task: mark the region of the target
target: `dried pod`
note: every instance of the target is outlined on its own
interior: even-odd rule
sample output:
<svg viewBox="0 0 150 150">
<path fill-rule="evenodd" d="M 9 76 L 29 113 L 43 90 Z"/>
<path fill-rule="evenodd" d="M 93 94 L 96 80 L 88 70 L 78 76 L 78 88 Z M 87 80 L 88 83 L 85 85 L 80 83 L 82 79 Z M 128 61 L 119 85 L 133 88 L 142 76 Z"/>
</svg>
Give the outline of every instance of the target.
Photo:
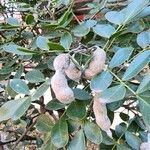
<svg viewBox="0 0 150 150">
<path fill-rule="evenodd" d="M 56 71 L 59 70 L 66 70 L 68 67 L 70 63 L 70 61 L 69 54 L 59 54 L 54 60 L 53 64 L 54 68 Z"/>
<path fill-rule="evenodd" d="M 65 104 L 71 103 L 75 98 L 74 99 L 74 94 L 72 90 L 68 85 L 67 80 L 65 76 L 65 73 L 62 71 L 58 70 L 58 72 L 57 70 L 51 80 L 51 86 L 54 92 L 57 99 L 61 102 Z"/>
<path fill-rule="evenodd" d="M 140 150 L 150 150 L 150 143 L 149 142 L 145 142 L 140 145 Z"/>
<path fill-rule="evenodd" d="M 75 82 L 79 82 L 80 78 L 81 78 L 81 74 L 82 74 L 81 70 L 79 70 L 73 62 L 74 61 L 70 61 L 69 68 L 68 66 L 67 70 L 65 70 L 66 75 L 72 80 L 77 81 Z"/>
<path fill-rule="evenodd" d="M 107 115 L 107 111 L 106 104 L 100 102 L 98 96 L 98 95 L 97 93 L 94 97 L 93 110 L 95 116 L 96 122 L 100 128 L 106 132 L 109 136 L 112 136 L 112 134 L 110 130 L 111 123 Z"/>
<path fill-rule="evenodd" d="M 86 79 L 90 79 L 94 76 L 102 71 L 105 66 L 106 56 L 106 55 L 105 51 L 97 46 L 96 47 L 95 45 L 96 49 L 93 53 L 93 58 L 89 64 L 88 68 L 85 70 L 84 75 Z"/>
</svg>

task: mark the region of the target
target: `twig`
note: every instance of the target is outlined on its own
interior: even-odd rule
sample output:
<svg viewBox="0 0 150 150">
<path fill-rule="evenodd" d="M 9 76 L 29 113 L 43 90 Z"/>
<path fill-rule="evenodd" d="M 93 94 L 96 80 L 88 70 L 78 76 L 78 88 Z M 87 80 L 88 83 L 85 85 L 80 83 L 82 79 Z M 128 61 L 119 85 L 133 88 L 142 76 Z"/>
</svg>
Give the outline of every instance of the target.
<svg viewBox="0 0 150 150">
<path fill-rule="evenodd" d="M 19 143 L 26 135 L 30 130 L 36 123 L 37 119 L 34 121 L 33 122 L 28 128 L 27 128 L 16 142 L 12 148 L 12 150 L 15 150 L 16 147 Z"/>
</svg>

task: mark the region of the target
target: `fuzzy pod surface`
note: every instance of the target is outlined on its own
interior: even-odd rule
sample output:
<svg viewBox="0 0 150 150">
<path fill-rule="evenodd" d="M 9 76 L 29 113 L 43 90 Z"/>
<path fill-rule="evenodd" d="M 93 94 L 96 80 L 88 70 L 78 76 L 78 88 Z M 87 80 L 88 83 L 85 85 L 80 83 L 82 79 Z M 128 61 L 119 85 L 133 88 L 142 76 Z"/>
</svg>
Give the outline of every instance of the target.
<svg viewBox="0 0 150 150">
<path fill-rule="evenodd" d="M 68 104 L 72 102 L 73 100 L 74 102 L 75 97 L 74 99 L 74 94 L 72 90 L 68 85 L 66 77 L 64 72 L 59 70 L 57 70 L 53 76 L 51 80 L 51 86 L 54 92 L 57 99 L 61 102 L 65 104 Z"/>
<path fill-rule="evenodd" d="M 59 54 L 54 60 L 53 64 L 54 68 L 56 71 L 59 70 L 65 70 L 69 67 L 70 61 L 69 54 Z"/>
<path fill-rule="evenodd" d="M 82 74 L 81 70 L 79 70 L 73 62 L 74 61 L 70 61 L 69 67 L 65 70 L 66 75 L 72 80 L 73 80 L 77 82 L 79 82 L 80 79 Z"/>
<path fill-rule="evenodd" d="M 95 45 L 96 49 L 93 53 L 93 55 L 92 53 L 93 58 L 89 64 L 88 68 L 85 70 L 84 75 L 86 79 L 90 79 L 94 77 L 96 75 L 102 71 L 105 66 L 106 56 L 106 52 L 104 50 L 97 46 L 96 47 Z"/>
<path fill-rule="evenodd" d="M 150 142 L 145 142 L 140 145 L 140 150 L 150 150 Z"/>
<path fill-rule="evenodd" d="M 95 95 L 93 101 L 94 99 L 93 106 L 93 110 L 95 117 L 97 125 L 110 136 L 112 136 L 112 134 L 110 130 L 111 123 L 110 120 L 107 115 L 107 111 L 106 104 L 100 102 L 99 97 L 98 99 L 98 94 Z"/>
</svg>

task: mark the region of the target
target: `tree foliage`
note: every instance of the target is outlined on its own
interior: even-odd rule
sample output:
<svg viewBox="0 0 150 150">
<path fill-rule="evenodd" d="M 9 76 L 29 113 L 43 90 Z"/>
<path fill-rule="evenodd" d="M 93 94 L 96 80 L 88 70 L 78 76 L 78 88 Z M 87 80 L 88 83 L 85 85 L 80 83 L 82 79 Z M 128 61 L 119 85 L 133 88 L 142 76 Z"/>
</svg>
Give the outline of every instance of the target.
<svg viewBox="0 0 150 150">
<path fill-rule="evenodd" d="M 86 19 L 81 20 L 75 13 L 76 1 L 71 0 L 35 1 L 37 0 L 29 1 L 11 0 L 6 3 L 0 4 L 3 21 L 0 25 L 0 122 L 0 127 L 1 131 L 8 134 L 5 140 L 0 142 L 1 145 L 6 145 L 10 148 L 14 149 L 35 144 L 37 149 L 46 150 L 53 150 L 61 148 L 71 150 L 77 150 L 75 149 L 85 150 L 89 141 L 97 145 L 102 150 L 111 149 L 116 150 L 140 149 L 141 143 L 146 142 L 148 133 L 150 129 L 150 117 L 149 113 L 150 109 L 150 65 L 150 40 L 149 21 L 150 11 L 149 0 L 134 0 L 123 7 L 112 7 L 111 2 L 106 0 L 99 2 L 91 2 L 86 5 L 90 8 L 89 13 L 85 15 Z M 74 81 L 67 78 L 67 82 L 69 86 L 74 92 L 75 100 L 69 104 L 64 104 L 57 100 L 55 95 L 51 87 L 51 79 L 55 72 L 53 64 L 54 59 L 60 54 L 65 53 L 70 55 L 70 58 L 79 70 L 84 71 L 92 59 L 91 51 L 95 45 L 105 50 L 107 59 L 103 70 L 97 74 L 91 79 L 81 78 L 79 82 Z M 111 129 L 112 135 L 111 137 L 96 124 L 95 118 L 92 107 L 93 103 L 93 91 L 100 91 L 101 95 L 102 103 L 106 103 L 107 111 L 108 116 L 112 124 L 118 112 L 120 116 L 121 120 L 118 124 L 115 123 L 116 127 Z M 45 101 L 45 93 L 48 93 L 48 102 Z"/>
</svg>

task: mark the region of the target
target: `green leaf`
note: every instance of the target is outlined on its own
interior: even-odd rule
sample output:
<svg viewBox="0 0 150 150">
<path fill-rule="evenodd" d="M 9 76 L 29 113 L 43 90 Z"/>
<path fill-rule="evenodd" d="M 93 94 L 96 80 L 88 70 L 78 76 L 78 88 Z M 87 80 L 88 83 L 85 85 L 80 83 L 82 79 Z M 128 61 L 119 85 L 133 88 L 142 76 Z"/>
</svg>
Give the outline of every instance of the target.
<svg viewBox="0 0 150 150">
<path fill-rule="evenodd" d="M 39 150 L 57 150 L 54 146 L 51 140 L 51 137 L 47 142 L 43 144 L 41 149 Z"/>
<path fill-rule="evenodd" d="M 102 141 L 103 139 L 102 143 L 106 144 L 107 146 L 110 145 L 114 145 L 116 143 L 115 140 L 109 137 L 106 132 L 102 131 L 102 138 L 103 136 Z"/>
<path fill-rule="evenodd" d="M 70 33 L 69 32 L 65 32 L 62 36 L 60 40 L 61 45 L 66 49 L 69 49 L 71 45 L 72 41 L 72 37 Z"/>
<path fill-rule="evenodd" d="M 28 50 L 28 49 L 23 48 L 15 44 L 11 43 L 10 44 L 6 44 L 3 46 L 3 50 L 10 53 L 21 55 L 28 55 L 37 54 L 37 52 Z"/>
<path fill-rule="evenodd" d="M 55 100 L 51 100 L 51 101 L 47 103 L 46 108 L 46 109 L 51 110 L 58 110 L 66 107 L 65 106 L 64 104 L 59 102 L 60 101 Z"/>
<path fill-rule="evenodd" d="M 105 16 L 108 21 L 115 24 L 120 25 L 122 25 L 130 22 L 137 16 L 148 6 L 149 0 L 133 0 L 128 6 L 120 11 L 116 12 L 118 11 L 111 11 L 107 13 L 106 14 Z"/>
<path fill-rule="evenodd" d="M 122 24 L 124 20 L 125 14 L 124 14 L 120 12 L 114 11 L 109 11 L 111 12 L 107 12 L 105 15 L 106 19 L 110 22 L 115 24 L 120 25 Z"/>
<path fill-rule="evenodd" d="M 149 3 L 149 0 L 134 0 L 127 6 L 126 11 L 125 20 L 124 21 L 125 23 L 130 21 L 141 12 L 143 11 L 143 9 L 147 7 Z"/>
<path fill-rule="evenodd" d="M 68 129 L 67 122 L 64 120 L 59 120 L 55 125 L 52 130 L 51 135 L 52 141 L 55 147 L 56 146 L 57 148 L 61 148 L 67 145 L 69 139 L 68 134 Z"/>
<path fill-rule="evenodd" d="M 122 111 L 119 115 L 122 120 L 124 121 L 128 121 L 130 117 L 128 117 L 130 116 L 124 113 Z"/>
<path fill-rule="evenodd" d="M 84 102 L 80 101 L 73 101 L 69 106 L 67 109 L 66 115 L 70 118 L 77 121 L 78 120 L 82 120 L 86 115 L 86 108 Z"/>
<path fill-rule="evenodd" d="M 42 95 L 43 97 L 43 95 L 47 90 L 49 88 L 50 84 L 49 85 L 47 81 L 45 82 L 39 86 L 36 90 L 32 95 L 32 99 L 31 97 L 32 101 L 39 99 Z"/>
<path fill-rule="evenodd" d="M 96 20 L 92 20 L 90 19 L 85 21 L 85 27 L 86 25 L 89 29 L 90 28 L 96 25 L 97 23 L 97 21 Z"/>
<path fill-rule="evenodd" d="M 138 33 L 137 39 L 137 43 L 141 48 L 145 48 L 149 46 L 150 42 L 150 30 L 142 32 L 139 34 Z"/>
<path fill-rule="evenodd" d="M 64 47 L 57 43 L 53 42 L 48 42 L 49 49 L 54 51 L 55 50 L 64 51 L 65 50 Z"/>
<path fill-rule="evenodd" d="M 113 57 L 110 62 L 109 67 L 112 68 L 119 66 L 125 62 L 127 60 L 128 60 L 133 51 L 133 48 L 132 47 L 128 47 L 126 48 L 121 48 L 117 50 L 117 51 Z"/>
<path fill-rule="evenodd" d="M 106 71 L 103 71 L 103 72 L 99 74 L 92 79 L 90 83 L 90 86 L 91 90 L 96 91 L 102 91 L 108 88 L 112 82 L 112 78 L 113 78 L 110 72 Z"/>
<path fill-rule="evenodd" d="M 42 36 L 38 36 L 36 40 L 36 43 L 37 47 L 41 49 L 42 50 L 49 50 L 49 46 L 48 45 L 49 41 L 47 37 Z"/>
<path fill-rule="evenodd" d="M 22 63 L 16 72 L 14 76 L 14 80 L 16 78 L 20 78 L 24 71 L 24 65 L 23 67 Z"/>
<path fill-rule="evenodd" d="M 150 101 L 149 103 L 145 102 L 146 100 L 144 99 L 145 101 L 140 100 L 139 101 L 140 111 L 142 115 L 142 119 L 143 119 L 146 126 L 147 130 L 150 130 L 150 114 L 149 116 L 150 108 Z M 148 101 L 149 101 L 149 97 L 147 100 Z"/>
<path fill-rule="evenodd" d="M 103 103 L 110 103 L 121 100 L 125 97 L 126 92 L 126 88 L 122 85 L 116 85 L 118 86 L 114 86 L 112 87 L 107 89 L 101 93 L 101 98 L 103 101 Z"/>
<path fill-rule="evenodd" d="M 124 134 L 127 129 L 127 125 L 124 123 L 120 123 L 120 124 L 115 126 L 115 134 L 119 137 Z"/>
<path fill-rule="evenodd" d="M 29 95 L 30 93 L 29 89 L 26 83 L 24 83 L 26 82 L 20 79 L 12 79 L 10 82 L 10 86 L 14 91 L 18 93 L 25 94 Z"/>
<path fill-rule="evenodd" d="M 150 71 L 143 79 L 138 87 L 138 88 L 136 92 L 137 93 L 141 93 L 147 90 L 150 85 Z"/>
<path fill-rule="evenodd" d="M 50 117 L 47 117 L 49 116 L 45 114 L 41 114 L 38 118 L 37 120 L 36 127 L 36 128 L 38 131 L 46 133 L 51 131 L 51 130 L 54 125 L 52 121 L 51 122 Z"/>
<path fill-rule="evenodd" d="M 32 14 L 28 14 L 25 19 L 25 22 L 28 24 L 32 24 L 34 20 L 34 16 Z"/>
<path fill-rule="evenodd" d="M 112 26 L 108 24 L 97 24 L 97 25 L 93 27 L 94 32 L 100 36 L 107 38 L 110 38 L 113 33 L 115 32 L 115 28 Z"/>
<path fill-rule="evenodd" d="M 37 83 L 45 81 L 45 78 L 42 72 L 41 72 L 38 70 L 34 69 L 30 71 L 25 75 L 25 79 L 29 81 L 31 83 Z"/>
<path fill-rule="evenodd" d="M 84 131 L 87 138 L 92 142 L 96 144 L 100 144 L 102 141 L 102 136 L 100 128 L 94 123 L 88 121 L 88 122 L 85 123 L 84 127 Z"/>
<path fill-rule="evenodd" d="M 120 144 L 118 145 L 117 146 L 117 150 L 131 150 L 127 145 L 123 145 L 122 143 L 122 145 Z"/>
<path fill-rule="evenodd" d="M 89 28 L 83 24 L 76 26 L 73 30 L 74 35 L 78 37 L 80 37 L 84 36 L 88 34 L 90 30 L 90 28 Z"/>
<path fill-rule="evenodd" d="M 11 100 L 7 102 L 3 105 L 0 108 L 0 122 L 6 120 L 11 119 L 15 120 L 19 119 L 23 114 L 24 116 L 24 114 L 29 107 L 31 103 L 31 99 L 28 97 L 24 97 L 26 98 L 23 98 L 15 100 Z"/>
<path fill-rule="evenodd" d="M 150 50 L 148 50 L 146 51 L 141 53 L 136 57 L 134 59 L 130 64 L 129 66 L 124 74 L 122 79 L 124 80 L 128 80 L 132 78 L 138 74 L 143 68 L 144 66 L 150 62 Z"/>
<path fill-rule="evenodd" d="M 73 88 L 74 95 L 76 99 L 81 100 L 88 100 L 92 98 L 90 94 L 89 96 L 89 93 L 86 91 L 82 89 L 76 88 L 74 90 Z"/>
<path fill-rule="evenodd" d="M 6 21 L 9 25 L 14 26 L 20 26 L 20 24 L 16 18 L 10 17 L 9 18 L 8 17 Z"/>
<path fill-rule="evenodd" d="M 79 131 L 78 131 L 72 140 L 69 144 L 67 148 L 67 150 L 85 150 L 86 148 L 85 143 L 85 139 L 84 134 L 82 129 Z"/>
<path fill-rule="evenodd" d="M 128 131 L 126 131 L 125 134 L 125 138 L 127 142 L 129 145 L 130 146 L 134 149 L 139 150 L 140 148 L 141 143 L 142 143 L 140 139 L 140 138 L 133 134 Z"/>
</svg>

